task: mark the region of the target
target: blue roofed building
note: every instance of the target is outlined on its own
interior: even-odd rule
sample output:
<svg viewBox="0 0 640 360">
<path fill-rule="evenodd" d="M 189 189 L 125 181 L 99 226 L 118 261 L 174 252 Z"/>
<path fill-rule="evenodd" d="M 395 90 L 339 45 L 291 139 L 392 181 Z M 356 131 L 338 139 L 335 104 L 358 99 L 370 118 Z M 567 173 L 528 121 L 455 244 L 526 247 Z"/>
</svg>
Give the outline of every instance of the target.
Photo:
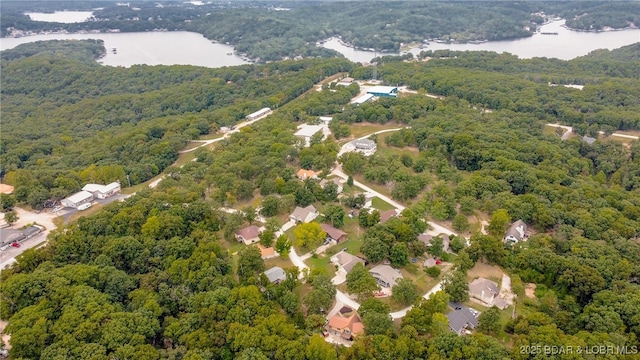
<svg viewBox="0 0 640 360">
<path fill-rule="evenodd" d="M 379 97 L 397 97 L 398 95 L 398 87 L 390 86 L 375 86 L 367 90 L 367 94 L 370 94 Z"/>
</svg>

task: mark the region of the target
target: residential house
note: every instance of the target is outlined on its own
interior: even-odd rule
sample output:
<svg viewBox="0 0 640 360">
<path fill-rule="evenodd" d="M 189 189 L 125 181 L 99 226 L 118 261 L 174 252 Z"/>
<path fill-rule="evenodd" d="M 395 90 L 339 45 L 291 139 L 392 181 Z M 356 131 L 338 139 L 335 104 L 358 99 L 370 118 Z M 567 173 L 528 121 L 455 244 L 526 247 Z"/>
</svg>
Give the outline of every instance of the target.
<svg viewBox="0 0 640 360">
<path fill-rule="evenodd" d="M 453 310 L 446 315 L 448 319 L 449 325 L 450 330 L 459 335 L 462 335 L 466 330 L 470 329 L 472 330 L 476 328 L 478 324 L 478 320 L 479 312 L 464 305 L 459 303 L 449 302 L 449 307 Z"/>
<path fill-rule="evenodd" d="M 586 136 L 587 135 L 583 136 L 582 141 L 588 144 L 589 145 L 593 145 L 596 141 L 596 139 L 592 137 Z"/>
<path fill-rule="evenodd" d="M 339 267 L 338 271 L 342 272 L 345 275 L 349 273 L 357 263 L 361 263 L 365 266 L 365 260 L 361 258 L 354 255 L 350 254 L 345 251 L 340 251 L 335 255 L 331 257 L 331 262 Z"/>
<path fill-rule="evenodd" d="M 267 260 L 278 256 L 279 254 L 275 251 L 274 247 L 265 247 L 261 244 L 257 244 L 257 246 L 261 253 L 261 257 L 263 260 Z"/>
<path fill-rule="evenodd" d="M 479 300 L 485 304 L 489 306 L 493 306 L 495 300 L 499 293 L 499 289 L 497 283 L 484 278 L 478 278 L 469 284 L 469 293 L 471 297 Z"/>
<path fill-rule="evenodd" d="M 235 235 L 238 242 L 243 242 L 247 245 L 253 244 L 258 242 L 259 238 L 260 228 L 254 224 L 236 231 Z"/>
<path fill-rule="evenodd" d="M 272 283 L 278 284 L 283 281 L 286 280 L 286 275 L 285 271 L 281 268 L 276 266 L 265 271 L 264 273 L 271 283 L 274 284 Z"/>
<path fill-rule="evenodd" d="M 431 240 L 433 237 L 432 235 L 424 233 L 423 233 L 419 235 L 418 236 L 418 241 L 422 242 L 425 246 L 429 247 L 430 245 Z"/>
<path fill-rule="evenodd" d="M 382 265 L 378 265 L 369 271 L 376 280 L 381 287 L 390 288 L 394 286 L 397 280 L 403 278 L 402 274 L 397 270 L 388 265 L 380 264 Z"/>
<path fill-rule="evenodd" d="M 419 241 L 425 244 L 425 246 L 429 247 L 431 246 L 431 242 L 434 237 L 433 236 L 429 234 L 424 233 L 419 235 L 418 236 L 418 241 Z M 451 252 L 450 249 L 450 240 L 448 235 L 444 234 L 440 234 L 439 236 L 442 240 L 443 246 L 443 250 L 446 252 Z"/>
<path fill-rule="evenodd" d="M 397 212 L 395 209 L 391 209 L 391 210 L 380 212 L 380 223 L 384 223 L 393 217 L 397 217 Z"/>
<path fill-rule="evenodd" d="M 510 227 L 507 231 L 503 240 L 505 242 L 517 242 L 525 240 L 527 237 L 527 225 L 521 220 L 516 220 Z"/>
<path fill-rule="evenodd" d="M 356 311 L 354 309 L 345 306 L 338 311 L 338 313 L 331 317 L 328 322 L 326 328 L 329 333 L 334 335 L 338 335 L 347 340 L 353 340 L 355 337 L 364 332 L 364 327 L 360 318 Z"/>
<path fill-rule="evenodd" d="M 367 139 L 357 139 L 355 140 L 354 140 L 350 143 L 354 148 L 356 152 L 359 152 L 366 156 L 369 156 L 374 154 L 377 149 L 377 145 L 373 140 Z"/>
<path fill-rule="evenodd" d="M 340 243 L 346 241 L 347 237 L 347 233 L 328 224 L 322 223 L 321 228 L 326 232 L 327 236 L 327 240 L 335 241 L 336 243 Z"/>
<path fill-rule="evenodd" d="M 423 267 L 427 268 L 432 267 L 437 265 L 437 260 L 433 258 L 429 258 L 425 260 L 423 264 Z"/>
<path fill-rule="evenodd" d="M 319 172 L 316 172 L 312 170 L 300 169 L 296 174 L 297 177 L 301 180 L 313 179 L 317 179 L 318 177 Z"/>
<path fill-rule="evenodd" d="M 334 178 L 330 179 L 324 179 L 320 181 L 319 185 L 324 189 L 326 185 L 330 183 L 334 183 L 337 187 L 337 192 L 338 194 L 342 193 L 343 189 L 343 185 L 342 184 L 338 178 Z"/>
<path fill-rule="evenodd" d="M 296 207 L 292 213 L 289 218 L 297 223 L 307 223 L 312 221 L 317 218 L 319 214 L 318 214 L 317 210 L 312 204 L 304 208 Z"/>
</svg>

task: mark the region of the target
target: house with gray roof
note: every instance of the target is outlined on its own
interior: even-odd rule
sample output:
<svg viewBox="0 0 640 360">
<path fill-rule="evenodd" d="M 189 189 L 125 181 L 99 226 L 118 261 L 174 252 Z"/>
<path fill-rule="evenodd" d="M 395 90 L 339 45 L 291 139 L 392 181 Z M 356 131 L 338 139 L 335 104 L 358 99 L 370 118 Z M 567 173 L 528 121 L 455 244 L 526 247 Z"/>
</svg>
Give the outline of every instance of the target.
<svg viewBox="0 0 640 360">
<path fill-rule="evenodd" d="M 312 205 L 310 205 L 304 208 L 297 206 L 289 217 L 289 218 L 297 223 L 307 223 L 312 221 L 319 215 L 316 208 Z"/>
<path fill-rule="evenodd" d="M 478 324 L 479 311 L 473 310 L 462 304 L 454 302 L 449 302 L 449 307 L 453 310 L 446 315 L 449 323 L 450 330 L 459 335 L 462 335 L 466 330 L 470 329 L 472 330 L 476 328 Z"/>
<path fill-rule="evenodd" d="M 485 278 L 478 278 L 469 284 L 469 295 L 473 298 L 479 300 L 490 307 L 494 305 L 494 301 L 500 293 L 497 283 L 496 283 Z"/>
<path fill-rule="evenodd" d="M 527 225 L 522 220 L 518 220 L 513 223 L 507 231 L 503 240 L 505 242 L 514 242 L 514 243 L 525 240 L 527 236 Z"/>
<path fill-rule="evenodd" d="M 279 284 L 281 282 L 285 280 L 286 280 L 286 275 L 285 271 L 281 268 L 276 266 L 265 271 L 264 273 L 271 283 Z"/>
<path fill-rule="evenodd" d="M 369 271 L 376 280 L 381 287 L 390 288 L 396 285 L 396 281 L 403 278 L 402 274 L 397 270 L 388 265 L 381 264 L 373 268 Z"/>
<path fill-rule="evenodd" d="M 365 260 L 361 258 L 351 254 L 345 251 L 341 251 L 335 255 L 331 257 L 331 262 L 338 266 L 338 270 L 344 273 L 345 275 L 349 273 L 357 263 L 361 263 L 365 266 Z"/>
<path fill-rule="evenodd" d="M 350 143 L 354 148 L 356 152 L 359 152 L 366 156 L 370 156 L 370 155 L 374 154 L 377 149 L 377 145 L 373 140 L 367 139 L 358 139 L 354 140 Z"/>
</svg>

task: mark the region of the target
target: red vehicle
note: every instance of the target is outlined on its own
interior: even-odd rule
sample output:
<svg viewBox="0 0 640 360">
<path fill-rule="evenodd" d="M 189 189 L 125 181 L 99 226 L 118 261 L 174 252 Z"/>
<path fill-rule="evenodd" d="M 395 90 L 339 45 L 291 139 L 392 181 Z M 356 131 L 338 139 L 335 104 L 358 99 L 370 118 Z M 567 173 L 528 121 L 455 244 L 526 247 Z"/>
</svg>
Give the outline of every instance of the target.
<svg viewBox="0 0 640 360">
<path fill-rule="evenodd" d="M 436 259 L 436 265 L 440 265 L 442 262 L 442 261 L 438 259 L 437 261 Z"/>
<path fill-rule="evenodd" d="M 10 245 L 17 248 L 20 247 L 20 244 L 16 242 L 15 242 Z"/>
</svg>

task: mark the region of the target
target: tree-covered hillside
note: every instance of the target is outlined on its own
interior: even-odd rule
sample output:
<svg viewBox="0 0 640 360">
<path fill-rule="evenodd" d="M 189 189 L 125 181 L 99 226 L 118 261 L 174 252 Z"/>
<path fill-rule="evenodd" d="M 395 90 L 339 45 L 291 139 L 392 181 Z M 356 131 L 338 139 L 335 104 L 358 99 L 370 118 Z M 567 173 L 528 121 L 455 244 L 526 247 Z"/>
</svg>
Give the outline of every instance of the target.
<svg viewBox="0 0 640 360">
<path fill-rule="evenodd" d="M 2 53 L 2 100 L 3 107 L 0 157 L 2 165 L 1 175 L 10 183 L 16 186 L 16 197 L 38 209 L 46 199 L 58 200 L 76 191 L 86 182 L 108 182 L 118 180 L 124 183 L 138 184 L 158 174 L 176 160 L 179 151 L 191 140 L 224 126 L 233 125 L 250 113 L 265 106 L 278 107 L 307 91 L 316 82 L 331 74 L 349 69 L 352 65 L 345 60 L 312 60 L 278 63 L 262 66 L 251 65 L 232 68 L 212 69 L 183 66 L 134 66 L 130 68 L 105 67 L 96 63 L 94 57 L 104 51 L 102 44 L 92 41 L 27 44 Z"/>
</svg>

